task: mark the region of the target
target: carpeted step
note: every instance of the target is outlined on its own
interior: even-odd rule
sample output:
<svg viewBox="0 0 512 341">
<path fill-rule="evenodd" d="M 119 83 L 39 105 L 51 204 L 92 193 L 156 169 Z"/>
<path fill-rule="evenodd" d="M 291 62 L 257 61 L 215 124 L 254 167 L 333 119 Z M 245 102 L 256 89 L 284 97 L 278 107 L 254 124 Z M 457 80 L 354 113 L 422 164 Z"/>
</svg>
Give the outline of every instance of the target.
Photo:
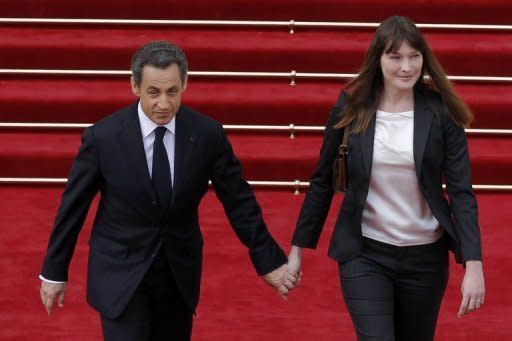
<svg viewBox="0 0 512 341">
<path fill-rule="evenodd" d="M 254 180 L 292 181 L 296 179 L 304 181 L 309 179 L 315 167 L 318 157 L 322 138 L 320 134 L 299 134 L 294 140 L 283 134 L 262 134 L 236 133 L 229 133 L 229 137 L 235 151 L 243 166 L 245 178 Z M 0 135 L 0 143 L 3 147 L 0 151 L 0 177 L 66 177 L 68 173 L 71 163 L 80 143 L 80 132 L 32 131 L 4 131 Z M 469 142 L 473 171 L 473 183 L 478 184 L 512 184 L 512 156 L 510 152 L 512 145 L 512 137 L 469 136 Z"/>
<path fill-rule="evenodd" d="M 290 86 L 288 79 L 232 79 L 192 77 L 187 90 L 184 95 L 184 104 L 211 116 L 224 124 L 229 124 L 300 125 L 324 125 L 330 108 L 335 102 L 344 82 L 340 80 L 297 80 L 297 86 Z M 36 77 L 5 77 L 0 83 L 0 122 L 68 122 L 91 123 L 136 100 L 130 89 L 128 77 Z M 512 83 L 475 83 L 466 82 L 457 84 L 458 91 L 471 107 L 477 117 L 473 128 L 511 129 Z"/>
<path fill-rule="evenodd" d="M 253 341 L 276 339 L 276 335 L 296 341 L 308 341 L 355 340 L 355 334 L 341 294 L 338 277 L 338 264 L 327 257 L 327 250 L 340 203 L 339 196 L 334 201 L 317 249 L 304 251 L 303 269 L 304 273 L 301 286 L 291 293 L 288 301 L 284 301 L 255 274 L 246 250 L 231 231 L 225 213 L 211 190 L 202 201 L 199 212 L 204 240 L 204 261 L 201 300 L 194 321 L 194 330 L 192 340 Z M 44 341 L 67 340 L 80 341 L 101 340 L 101 326 L 97 313 L 86 304 L 85 297 L 88 242 L 94 211 L 93 207 L 81 234 L 70 269 L 70 281 L 63 310 L 56 308 L 50 319 L 44 312 L 37 294 L 39 284 L 37 277 L 63 187 L 0 186 L 0 197 L 9 199 L 0 201 L 2 216 L 0 223 L 0 265 L 3 285 L 10 288 L 10 294 L 0 296 L 0 303 L 4 312 L 0 325 L 0 340 L 33 340 Z M 510 252 L 511 229 L 507 223 L 512 220 L 512 195 L 508 193 L 478 193 L 486 286 L 486 301 L 480 310 L 461 319 L 455 317 L 461 301 L 460 286 L 464 269 L 452 263 L 450 267 L 450 278 L 439 316 L 436 340 L 464 341 L 473 340 L 508 340 L 512 332 L 512 327 L 506 316 L 512 316 L 512 295 L 506 275 L 512 267 L 512 256 Z M 295 196 L 288 190 L 275 191 L 257 190 L 256 194 L 269 230 L 287 253 L 290 241 L 304 196 Z"/>
<path fill-rule="evenodd" d="M 111 0 L 107 2 L 100 0 L 79 1 L 55 0 L 28 0 L 22 1 L 0 0 L 0 8 L 2 8 L 2 16 L 7 17 L 116 18 L 151 19 L 175 19 L 268 20 L 351 21 L 380 21 L 388 16 L 399 14 L 410 17 L 418 22 L 488 24 L 511 24 L 512 3 L 507 0 L 483 0 L 475 1 L 453 0 L 435 0 L 431 1 L 417 0 L 404 1 L 398 0 L 350 0 L 346 1 L 330 0 L 298 0 L 291 2 L 287 0 L 257 1 L 223 0 L 221 4 L 213 5 L 209 0 L 192 0 L 179 2 L 172 2 L 161 0 L 142 1 L 130 0 Z"/>
<path fill-rule="evenodd" d="M 288 72 L 292 70 L 300 72 L 357 73 L 373 34 L 373 30 L 353 29 L 325 30 L 297 30 L 296 34 L 290 35 L 285 28 L 266 29 L 205 27 L 201 28 L 176 27 L 122 26 L 38 25 L 34 26 L 0 25 L 1 68 L 87 69 L 128 70 L 132 54 L 140 46 L 150 40 L 165 39 L 179 44 L 188 55 L 190 69 L 197 71 L 239 71 Z M 426 30 L 426 36 L 447 73 L 451 75 L 512 76 L 512 32 L 471 31 L 463 30 L 453 31 Z"/>
</svg>

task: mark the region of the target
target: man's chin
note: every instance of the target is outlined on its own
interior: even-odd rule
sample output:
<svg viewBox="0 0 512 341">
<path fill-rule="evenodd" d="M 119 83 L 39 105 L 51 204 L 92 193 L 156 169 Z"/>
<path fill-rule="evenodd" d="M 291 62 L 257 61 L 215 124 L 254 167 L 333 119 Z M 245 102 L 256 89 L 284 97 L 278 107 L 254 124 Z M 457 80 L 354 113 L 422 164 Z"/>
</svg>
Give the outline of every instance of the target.
<svg viewBox="0 0 512 341">
<path fill-rule="evenodd" d="M 158 115 L 158 114 L 153 116 L 153 122 L 154 122 L 159 125 L 165 125 L 169 123 L 172 119 L 174 116 L 175 115 Z"/>
</svg>

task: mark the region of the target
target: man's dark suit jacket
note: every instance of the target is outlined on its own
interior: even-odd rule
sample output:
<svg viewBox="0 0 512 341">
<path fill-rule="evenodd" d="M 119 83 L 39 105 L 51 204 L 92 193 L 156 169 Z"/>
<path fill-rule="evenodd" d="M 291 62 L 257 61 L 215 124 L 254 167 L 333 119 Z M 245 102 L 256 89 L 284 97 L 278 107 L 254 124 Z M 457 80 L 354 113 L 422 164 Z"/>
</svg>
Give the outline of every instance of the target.
<svg viewBox="0 0 512 341">
<path fill-rule="evenodd" d="M 463 128 L 455 124 L 445 111 L 439 95 L 428 89 L 415 89 L 414 105 L 413 151 L 418 184 L 434 216 L 450 237 L 450 247 L 455 253 L 457 262 L 481 259 L 481 248 L 476 199 L 472 190 L 469 158 L 466 135 Z M 361 219 L 369 188 L 372 166 L 375 126 L 375 115 L 366 131 L 360 134 L 351 134 L 349 138 L 350 151 L 348 161 L 349 184 L 337 218 L 329 249 L 329 256 L 338 261 L 343 262 L 359 255 L 362 245 Z M 318 165 L 311 179 L 311 184 L 303 204 L 292 243 L 302 247 L 315 248 L 329 210 L 333 195 L 332 183 L 333 163 L 343 136 L 343 129 L 332 128 L 339 120 L 339 114 L 343 108 L 346 94 L 342 92 L 328 119 Z M 444 194 L 442 187 L 443 177 L 446 183 L 449 202 Z"/>
<path fill-rule="evenodd" d="M 84 131 L 80 150 L 73 164 L 57 215 L 41 274 L 48 279 L 67 282 L 69 264 L 75 247 L 78 235 L 93 197 L 99 191 L 101 196 L 89 243 L 90 247 L 88 267 L 87 298 L 91 306 L 107 317 L 114 318 L 120 314 L 133 294 L 160 247 L 164 248 L 179 288 L 191 309 L 195 309 L 199 298 L 201 274 L 203 241 L 198 220 L 198 205 L 208 189 L 208 183 L 210 179 L 219 198 L 238 237 L 249 249 L 250 257 L 259 275 L 268 273 L 286 262 L 286 256 L 269 234 L 262 218 L 261 210 L 247 182 L 242 178 L 241 167 L 219 123 L 182 105 L 176 116 L 174 183 L 170 207 L 160 207 L 151 182 L 144 150 L 136 102 L 134 104 L 107 117 Z"/>
</svg>

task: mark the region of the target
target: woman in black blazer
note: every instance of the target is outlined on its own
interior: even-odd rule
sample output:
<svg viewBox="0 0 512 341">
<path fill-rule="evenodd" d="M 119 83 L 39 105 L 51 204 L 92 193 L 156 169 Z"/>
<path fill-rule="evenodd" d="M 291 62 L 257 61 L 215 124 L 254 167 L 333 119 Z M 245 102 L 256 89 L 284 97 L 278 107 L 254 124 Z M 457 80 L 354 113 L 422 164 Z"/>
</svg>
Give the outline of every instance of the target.
<svg viewBox="0 0 512 341">
<path fill-rule="evenodd" d="M 483 305 L 485 291 L 481 259 L 481 247 L 476 198 L 472 190 L 469 157 L 464 128 L 473 120 L 470 110 L 455 93 L 443 70 L 416 26 L 407 18 L 395 16 L 387 19 L 379 26 L 367 52 L 359 75 L 346 86 L 329 116 L 317 168 L 311 179 L 294 234 L 289 259 L 289 271 L 299 277 L 303 247 L 315 249 L 334 194 L 332 186 L 333 165 L 346 125 L 350 126 L 348 165 L 349 182 L 334 230 L 329 249 L 329 256 L 338 261 L 343 295 L 359 340 L 433 340 L 438 312 L 448 279 L 448 248 L 455 252 L 456 260 L 466 266 L 462 287 L 462 300 L 458 317 Z M 443 194 L 442 180 L 446 182 L 448 198 Z"/>
</svg>

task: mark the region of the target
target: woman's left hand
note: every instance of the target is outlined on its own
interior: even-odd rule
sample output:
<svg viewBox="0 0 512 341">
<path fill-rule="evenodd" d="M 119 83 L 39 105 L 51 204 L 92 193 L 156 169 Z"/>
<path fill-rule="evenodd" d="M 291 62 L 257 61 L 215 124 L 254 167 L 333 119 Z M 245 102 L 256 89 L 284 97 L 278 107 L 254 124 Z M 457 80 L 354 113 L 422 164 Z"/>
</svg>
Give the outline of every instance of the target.
<svg viewBox="0 0 512 341">
<path fill-rule="evenodd" d="M 484 303 L 485 295 L 485 285 L 482 265 L 482 261 L 467 261 L 465 273 L 462 283 L 461 289 L 462 295 L 462 301 L 457 315 L 459 318 L 468 313 L 476 310 Z"/>
</svg>

